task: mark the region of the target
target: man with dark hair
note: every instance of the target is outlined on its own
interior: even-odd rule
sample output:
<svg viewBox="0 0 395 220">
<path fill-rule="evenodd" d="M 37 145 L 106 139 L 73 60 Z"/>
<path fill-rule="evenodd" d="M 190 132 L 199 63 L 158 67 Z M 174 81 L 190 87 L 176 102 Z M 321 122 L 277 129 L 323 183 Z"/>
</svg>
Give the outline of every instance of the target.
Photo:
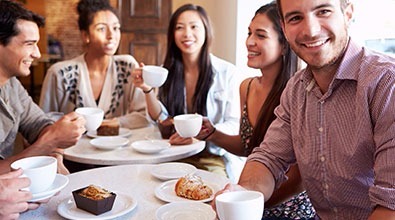
<svg viewBox="0 0 395 220">
<path fill-rule="evenodd" d="M 10 172 L 10 164 L 15 160 L 26 157 L 40 155 L 49 155 L 57 148 L 65 148 L 75 144 L 79 139 L 85 130 L 84 126 L 85 120 L 75 112 L 71 113 L 65 116 L 55 123 L 45 115 L 43 111 L 34 103 L 16 77 L 29 75 L 32 62 L 41 56 L 37 43 L 39 40 L 39 31 L 38 27 L 44 25 L 44 19 L 40 16 L 24 8 L 19 4 L 15 2 L 7 0 L 1 0 L 0 3 L 0 175 L 0 195 L 0 218 L 12 219 L 18 217 L 20 212 L 37 207 L 37 204 L 27 203 L 27 201 L 33 197 L 30 192 L 19 190 L 29 185 L 29 180 L 25 178 L 17 178 L 22 174 L 21 170 Z M 18 154 L 13 155 L 13 149 L 16 136 L 19 131 L 28 142 L 31 145 Z"/>
<path fill-rule="evenodd" d="M 285 173 L 290 165 L 297 162 L 304 185 L 318 216 L 322 219 L 395 219 L 395 59 L 359 46 L 349 36 L 348 28 L 352 20 L 353 4 L 346 0 L 276 0 L 281 6 L 282 26 L 288 42 L 297 55 L 307 63 L 307 67 L 297 73 L 289 81 L 282 95 L 280 105 L 274 110 L 277 117 L 270 126 L 262 143 L 250 155 L 238 183 L 244 188 L 258 190 L 264 193 L 265 200 L 269 199 L 276 187 L 286 180 Z M 227 190 L 240 189 L 240 186 L 228 185 Z"/>
</svg>

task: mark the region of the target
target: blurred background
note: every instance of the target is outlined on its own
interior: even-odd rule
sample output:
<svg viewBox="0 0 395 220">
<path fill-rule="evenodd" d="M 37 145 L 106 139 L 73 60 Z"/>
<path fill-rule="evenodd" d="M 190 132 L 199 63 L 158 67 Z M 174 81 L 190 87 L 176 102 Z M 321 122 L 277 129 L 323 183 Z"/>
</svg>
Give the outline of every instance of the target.
<svg viewBox="0 0 395 220">
<path fill-rule="evenodd" d="M 167 26 L 172 12 L 180 6 L 187 3 L 193 3 L 203 6 L 207 11 L 212 21 L 214 32 L 214 40 L 212 50 L 214 54 L 236 65 L 239 69 L 241 78 L 256 75 L 258 71 L 246 67 L 247 57 L 245 42 L 249 23 L 255 12 L 260 6 L 271 1 L 268 0 L 149 0 L 109 0 L 114 7 L 118 9 L 122 26 L 122 37 L 118 53 L 127 53 L 132 55 L 139 61 L 149 64 L 161 65 L 165 56 Z M 29 9 L 46 17 L 46 26 L 40 30 L 41 38 L 39 46 L 43 56 L 33 65 L 31 76 L 20 79 L 31 95 L 38 101 L 41 84 L 47 68 L 55 62 L 60 60 L 72 58 L 82 53 L 82 47 L 77 22 L 77 14 L 75 8 L 78 0 L 21 0 Z M 375 50 L 381 51 L 395 57 L 395 21 L 390 15 L 395 7 L 395 0 L 378 0 L 374 1 L 358 0 L 352 0 L 355 4 L 355 12 L 354 21 L 351 27 L 351 36 L 360 43 Z"/>
</svg>

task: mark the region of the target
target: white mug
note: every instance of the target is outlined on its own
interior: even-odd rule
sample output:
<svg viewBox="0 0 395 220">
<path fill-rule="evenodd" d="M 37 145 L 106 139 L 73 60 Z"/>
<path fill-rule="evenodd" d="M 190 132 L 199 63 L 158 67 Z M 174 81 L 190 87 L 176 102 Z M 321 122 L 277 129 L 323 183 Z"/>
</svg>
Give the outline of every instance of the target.
<svg viewBox="0 0 395 220">
<path fill-rule="evenodd" d="M 217 214 L 220 220 L 238 220 L 243 219 L 254 220 L 258 220 L 262 219 L 263 212 L 264 208 L 264 197 L 262 193 L 257 191 L 232 191 L 217 195 L 215 201 Z"/>
<path fill-rule="evenodd" d="M 142 68 L 142 77 L 145 83 L 150 86 L 153 87 L 158 87 L 162 86 L 165 81 L 166 81 L 168 73 L 168 70 L 165 68 L 158 66 L 151 65 L 147 65 Z"/>
<path fill-rule="evenodd" d="M 80 107 L 76 109 L 75 112 L 81 115 L 85 118 L 86 121 L 85 126 L 86 130 L 91 131 L 95 131 L 101 124 L 103 120 L 104 115 L 104 111 L 102 109 L 94 107 Z"/>
<path fill-rule="evenodd" d="M 201 130 L 203 117 L 201 115 L 197 114 L 184 114 L 173 117 L 173 121 L 174 125 L 177 132 L 180 136 L 185 138 L 189 137 L 193 137 L 197 135 L 200 131 Z"/>
<path fill-rule="evenodd" d="M 34 194 L 34 193 L 38 193 L 43 192 L 49 188 L 50 188 L 54 181 L 56 177 L 57 169 L 57 162 L 56 158 L 49 156 L 35 156 L 31 157 L 28 157 L 14 161 L 11 165 L 11 169 L 14 170 L 21 168 L 23 169 L 23 175 L 21 176 L 25 176 L 30 179 L 31 183 L 27 190 Z"/>
</svg>

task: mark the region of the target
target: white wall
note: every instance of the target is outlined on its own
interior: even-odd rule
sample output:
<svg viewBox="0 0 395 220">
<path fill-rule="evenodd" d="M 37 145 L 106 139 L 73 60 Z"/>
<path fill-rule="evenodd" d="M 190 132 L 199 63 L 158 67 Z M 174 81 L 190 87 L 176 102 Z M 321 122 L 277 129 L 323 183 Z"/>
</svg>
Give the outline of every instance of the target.
<svg viewBox="0 0 395 220">
<path fill-rule="evenodd" d="M 366 40 L 376 40 L 376 43 L 372 45 L 366 45 L 366 46 L 379 51 L 395 57 L 395 53 L 389 48 L 395 48 L 395 43 L 393 42 L 395 38 L 395 21 L 391 15 L 395 7 L 395 0 L 378 0 L 374 1 L 358 0 L 353 0 L 354 4 L 354 23 L 352 24 L 350 29 L 352 38 L 362 45 L 365 45 Z"/>
<path fill-rule="evenodd" d="M 236 36 L 236 42 L 235 40 L 236 48 L 235 54 L 236 58 L 235 64 L 239 68 L 241 72 L 243 77 L 250 77 L 254 75 L 259 75 L 261 74 L 259 70 L 250 68 L 247 65 L 247 51 L 245 43 L 247 37 L 248 31 L 248 27 L 255 13 L 255 11 L 265 4 L 271 2 L 271 0 L 249 0 L 247 5 L 246 1 L 240 0 L 237 3 L 237 23 L 235 32 Z"/>
</svg>

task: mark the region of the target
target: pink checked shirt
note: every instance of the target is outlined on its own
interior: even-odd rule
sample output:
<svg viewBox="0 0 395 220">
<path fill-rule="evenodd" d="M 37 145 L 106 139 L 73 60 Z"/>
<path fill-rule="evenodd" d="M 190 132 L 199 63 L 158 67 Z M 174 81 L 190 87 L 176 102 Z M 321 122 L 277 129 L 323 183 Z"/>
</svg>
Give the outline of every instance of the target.
<svg viewBox="0 0 395 220">
<path fill-rule="evenodd" d="M 297 73 L 289 82 L 282 96 L 280 105 L 275 112 L 278 118 L 274 121 L 268 131 L 262 144 L 249 156 L 248 161 L 258 161 L 266 165 L 272 172 L 278 187 L 284 179 L 284 174 L 290 164 L 297 162 L 299 166 L 304 185 L 311 200 L 321 219 L 366 219 L 377 204 L 395 210 L 395 59 L 379 54 L 358 46 L 350 40 L 347 50 L 338 70 L 326 93 L 322 95 L 308 68 Z"/>
</svg>

